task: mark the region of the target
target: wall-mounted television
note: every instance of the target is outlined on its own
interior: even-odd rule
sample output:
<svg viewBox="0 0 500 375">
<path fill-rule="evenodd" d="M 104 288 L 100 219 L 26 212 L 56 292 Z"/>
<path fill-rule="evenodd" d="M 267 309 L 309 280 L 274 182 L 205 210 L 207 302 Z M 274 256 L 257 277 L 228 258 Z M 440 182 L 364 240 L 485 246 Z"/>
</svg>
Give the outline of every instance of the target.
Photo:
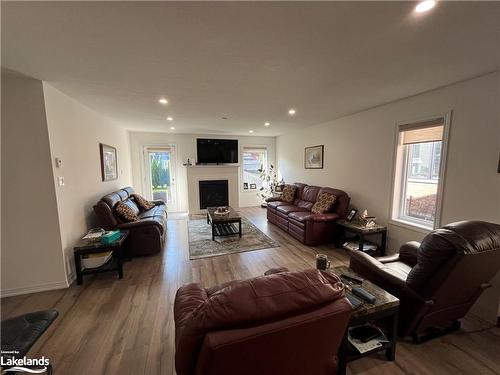
<svg viewBox="0 0 500 375">
<path fill-rule="evenodd" d="M 238 140 L 222 139 L 203 139 L 197 138 L 197 164 L 219 164 L 238 163 Z"/>
</svg>

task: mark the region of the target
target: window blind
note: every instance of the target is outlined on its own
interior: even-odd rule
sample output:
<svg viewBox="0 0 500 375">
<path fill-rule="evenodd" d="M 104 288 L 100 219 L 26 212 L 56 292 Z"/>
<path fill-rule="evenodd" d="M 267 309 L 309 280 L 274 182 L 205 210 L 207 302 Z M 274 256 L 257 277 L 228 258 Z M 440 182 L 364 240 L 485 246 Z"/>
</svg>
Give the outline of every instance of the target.
<svg viewBox="0 0 500 375">
<path fill-rule="evenodd" d="M 418 143 L 422 143 L 442 141 L 443 137 L 444 123 L 444 118 L 439 118 L 417 123 L 401 125 L 399 130 L 401 135 L 400 138 L 401 144 L 406 145 Z"/>
</svg>

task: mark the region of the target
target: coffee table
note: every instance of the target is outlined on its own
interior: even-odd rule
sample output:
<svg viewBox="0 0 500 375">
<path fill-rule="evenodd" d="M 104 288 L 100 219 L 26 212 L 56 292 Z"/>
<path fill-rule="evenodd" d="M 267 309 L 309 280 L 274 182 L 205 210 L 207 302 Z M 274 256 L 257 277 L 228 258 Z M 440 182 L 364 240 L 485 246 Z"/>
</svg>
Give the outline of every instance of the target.
<svg viewBox="0 0 500 375">
<path fill-rule="evenodd" d="M 354 284 L 350 285 L 345 281 L 347 288 L 346 293 L 350 293 L 350 286 L 360 286 L 371 294 L 376 297 L 376 302 L 372 304 L 365 302 L 352 313 L 348 327 L 358 326 L 370 322 L 375 322 L 382 330 L 385 334 L 389 342 L 384 344 L 380 347 L 362 354 L 359 353 L 349 344 L 347 336 L 347 330 L 339 349 L 338 356 L 339 361 L 338 366 L 338 374 L 342 375 L 346 374 L 346 369 L 347 363 L 379 351 L 385 350 L 386 358 L 391 361 L 395 360 L 397 330 L 399 306 L 399 299 L 376 285 L 365 279 L 361 284 Z M 339 266 L 326 271 L 338 275 L 345 274 L 361 277 L 346 266 Z"/>
<path fill-rule="evenodd" d="M 216 214 L 216 207 L 208 207 L 207 210 L 207 224 L 210 224 L 212 228 L 212 240 L 215 240 L 215 236 L 226 236 L 237 235 L 241 238 L 242 234 L 241 225 L 241 218 L 240 214 L 236 212 L 233 208 L 227 207 L 229 213 L 223 214 Z M 238 225 L 237 229 L 235 226 L 236 222 Z"/>
</svg>

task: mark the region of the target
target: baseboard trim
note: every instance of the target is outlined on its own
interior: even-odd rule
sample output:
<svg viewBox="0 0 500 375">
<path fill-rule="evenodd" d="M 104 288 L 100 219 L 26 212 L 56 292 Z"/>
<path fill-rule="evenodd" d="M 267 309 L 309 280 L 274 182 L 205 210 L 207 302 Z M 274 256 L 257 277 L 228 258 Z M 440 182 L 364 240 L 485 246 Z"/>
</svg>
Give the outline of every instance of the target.
<svg viewBox="0 0 500 375">
<path fill-rule="evenodd" d="M 66 288 L 70 286 L 66 280 L 65 281 L 45 283 L 41 284 L 28 286 L 24 287 L 7 289 L 2 289 L 0 292 L 0 298 L 8 297 L 40 292 Z"/>
</svg>

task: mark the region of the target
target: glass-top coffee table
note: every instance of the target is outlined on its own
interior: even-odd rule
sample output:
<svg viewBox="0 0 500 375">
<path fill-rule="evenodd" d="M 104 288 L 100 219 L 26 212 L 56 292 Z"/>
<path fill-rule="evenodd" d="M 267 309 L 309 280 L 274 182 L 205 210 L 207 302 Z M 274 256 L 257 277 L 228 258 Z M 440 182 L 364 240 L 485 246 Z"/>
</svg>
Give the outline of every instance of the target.
<svg viewBox="0 0 500 375">
<path fill-rule="evenodd" d="M 215 236 L 228 236 L 237 235 L 241 238 L 242 234 L 241 225 L 241 215 L 232 208 L 228 206 L 227 208 L 228 212 L 224 214 L 220 214 L 216 213 L 217 207 L 211 207 L 207 208 L 207 224 L 211 225 L 212 229 L 212 240 L 215 240 Z M 236 224 L 238 224 L 236 228 Z"/>
</svg>

